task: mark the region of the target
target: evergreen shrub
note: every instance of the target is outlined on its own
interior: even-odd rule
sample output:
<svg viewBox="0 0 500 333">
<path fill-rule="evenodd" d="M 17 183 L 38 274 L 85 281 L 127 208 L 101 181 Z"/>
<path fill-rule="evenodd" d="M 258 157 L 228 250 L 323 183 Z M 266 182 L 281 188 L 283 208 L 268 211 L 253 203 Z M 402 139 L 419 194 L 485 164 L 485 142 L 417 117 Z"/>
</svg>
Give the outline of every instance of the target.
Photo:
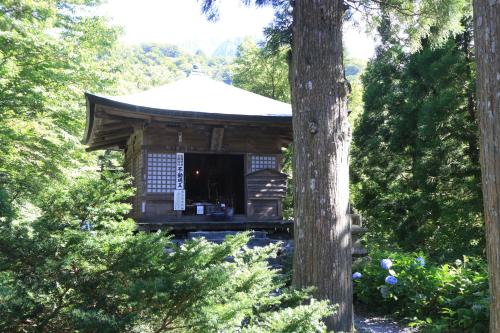
<svg viewBox="0 0 500 333">
<path fill-rule="evenodd" d="M 42 215 L 35 219 L 0 219 L 0 332 L 256 332 L 326 332 L 322 319 L 332 313 L 333 306 L 312 299 L 310 291 L 288 289 L 280 272 L 269 267 L 268 258 L 276 256 L 277 246 L 250 249 L 246 246 L 249 234 L 241 234 L 227 238 L 223 244 L 214 244 L 199 238 L 178 246 L 162 233 L 150 234 L 136 231 L 136 223 L 126 217 L 131 207 L 126 202 L 131 195 L 130 179 L 118 172 L 106 172 L 84 176 L 63 184 L 53 184 L 53 188 L 47 190 L 40 206 Z"/>
</svg>

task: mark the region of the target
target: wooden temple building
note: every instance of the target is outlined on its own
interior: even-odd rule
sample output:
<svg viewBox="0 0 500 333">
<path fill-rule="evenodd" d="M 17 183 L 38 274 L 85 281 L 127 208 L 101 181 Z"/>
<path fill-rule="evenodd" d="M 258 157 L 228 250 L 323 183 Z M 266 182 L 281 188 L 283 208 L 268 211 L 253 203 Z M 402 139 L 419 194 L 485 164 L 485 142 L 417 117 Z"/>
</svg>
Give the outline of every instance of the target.
<svg viewBox="0 0 500 333">
<path fill-rule="evenodd" d="M 133 177 L 137 189 L 133 202 L 132 216 L 143 230 L 154 230 L 165 227 L 180 230 L 231 230 L 288 228 L 292 223 L 283 219 L 283 204 L 287 183 L 286 175 L 280 172 L 283 162 L 281 150 L 292 142 L 292 117 L 290 105 L 261 96 L 209 78 L 201 73 L 194 71 L 187 78 L 143 92 L 125 96 L 109 97 L 86 93 L 87 121 L 83 142 L 88 146 L 87 150 L 111 149 L 124 151 L 125 168 Z"/>
<path fill-rule="evenodd" d="M 238 230 L 266 230 L 275 237 L 290 239 L 293 222 L 283 220 L 283 205 L 287 184 L 287 176 L 280 172 L 283 162 L 282 150 L 292 142 L 292 119 L 291 106 L 211 79 L 201 73 L 193 71 L 188 77 L 179 81 L 132 95 L 110 97 L 86 93 L 87 119 L 83 142 L 88 146 L 87 150 L 111 149 L 123 151 L 126 170 L 133 176 L 136 192 L 132 202 L 132 216 L 136 221 L 140 230 L 153 231 L 160 229 L 168 229 L 176 235 L 211 236 L 196 231 L 210 231 L 217 235 Z M 352 252 L 354 256 L 365 256 L 366 252 L 359 237 L 367 230 L 361 226 L 361 217 L 352 213 Z M 256 239 L 261 242 L 269 242 L 269 239 Z"/>
</svg>

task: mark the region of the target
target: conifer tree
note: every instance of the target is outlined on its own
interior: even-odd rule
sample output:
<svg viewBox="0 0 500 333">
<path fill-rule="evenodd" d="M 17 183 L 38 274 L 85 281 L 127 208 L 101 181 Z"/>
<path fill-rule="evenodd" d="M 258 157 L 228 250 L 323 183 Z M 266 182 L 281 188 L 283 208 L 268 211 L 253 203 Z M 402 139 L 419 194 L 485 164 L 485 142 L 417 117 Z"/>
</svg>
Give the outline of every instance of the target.
<svg viewBox="0 0 500 333">
<path fill-rule="evenodd" d="M 465 30 L 439 47 L 432 47 L 423 42 L 421 50 L 412 53 L 404 52 L 404 46 L 389 32 L 390 22 L 388 17 L 379 29 L 382 37 L 382 45 L 378 48 L 376 58 L 371 61 L 363 79 L 365 87 L 365 111 L 354 134 L 351 169 L 354 204 L 368 220 L 368 227 L 377 242 L 385 241 L 408 250 L 423 249 L 440 260 L 461 257 L 464 253 L 482 255 L 484 250 L 484 242 L 482 208 L 478 154 L 478 131 L 476 118 L 472 44 L 471 18 L 464 19 Z"/>
<path fill-rule="evenodd" d="M 104 170 L 101 175 L 89 174 L 56 186 L 46 192 L 41 205 L 42 215 L 34 220 L 3 218 L 0 225 L 0 332 L 162 332 L 173 331 L 186 332 L 255 331 L 278 332 L 310 332 L 324 329 L 321 319 L 333 310 L 326 303 L 311 301 L 308 292 L 288 289 L 278 271 L 269 268 L 268 258 L 276 255 L 277 247 L 247 249 L 248 235 L 242 234 L 229 238 L 222 244 L 213 244 L 203 239 L 188 241 L 179 246 L 173 243 L 163 234 L 135 233 L 135 221 L 125 218 L 131 207 L 124 202 L 131 196 L 130 179 L 118 171 Z"/>
<path fill-rule="evenodd" d="M 326 0 L 322 1 L 294 1 L 289 75 L 293 116 L 294 138 L 295 241 L 294 266 L 294 284 L 298 286 L 311 285 L 316 286 L 318 296 L 339 305 L 339 309 L 335 315 L 327 320 L 328 327 L 337 331 L 351 332 L 353 319 L 352 304 L 350 221 L 348 205 L 349 189 L 348 159 L 351 136 L 347 114 L 347 99 L 349 88 L 344 75 L 342 29 L 344 20 L 351 10 L 365 10 L 372 13 L 381 10 L 389 11 L 405 22 L 406 31 L 416 45 L 424 36 L 430 36 L 437 41 L 443 41 L 451 31 L 460 27 L 460 20 L 466 1 L 437 1 L 431 0 L 417 1 L 403 0 L 374 2 L 366 0 Z M 213 0 L 204 0 L 203 11 L 211 18 L 218 16 Z M 280 4 L 280 1 L 255 0 L 256 5 L 269 3 Z M 376 22 L 379 15 L 372 15 Z"/>
</svg>

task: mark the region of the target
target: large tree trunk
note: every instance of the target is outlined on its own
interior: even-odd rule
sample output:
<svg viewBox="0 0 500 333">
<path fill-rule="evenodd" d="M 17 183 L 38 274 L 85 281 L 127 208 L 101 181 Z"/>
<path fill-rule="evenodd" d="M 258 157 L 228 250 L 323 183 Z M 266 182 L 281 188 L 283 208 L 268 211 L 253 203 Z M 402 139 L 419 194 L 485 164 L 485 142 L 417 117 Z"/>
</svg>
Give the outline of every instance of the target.
<svg viewBox="0 0 500 333">
<path fill-rule="evenodd" d="M 490 315 L 490 333 L 500 333 L 500 0 L 474 0 L 474 9 L 475 42 L 477 66 L 477 94 L 480 131 L 480 156 L 482 175 L 482 183 L 484 202 L 484 211 L 486 226 L 487 258 L 488 256 L 491 300 Z"/>
<path fill-rule="evenodd" d="M 344 9 L 343 0 L 296 0 L 294 9 L 292 53 L 290 72 L 292 99 L 294 139 L 295 223 L 295 241 L 293 283 L 298 287 L 313 286 L 317 288 L 317 298 L 327 299 L 338 306 L 337 313 L 326 321 L 328 327 L 336 332 L 351 332 L 353 315 L 352 302 L 350 219 L 348 213 L 349 185 L 348 155 L 350 140 L 350 132 L 347 115 L 347 85 L 345 80 L 342 59 L 342 24 Z"/>
</svg>

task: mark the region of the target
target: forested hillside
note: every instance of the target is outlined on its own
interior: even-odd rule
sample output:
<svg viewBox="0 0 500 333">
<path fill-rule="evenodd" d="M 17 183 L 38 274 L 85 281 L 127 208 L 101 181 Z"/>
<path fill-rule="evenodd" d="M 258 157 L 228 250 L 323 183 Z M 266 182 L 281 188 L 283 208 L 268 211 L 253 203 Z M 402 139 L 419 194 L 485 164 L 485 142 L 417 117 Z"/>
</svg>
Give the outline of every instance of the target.
<svg viewBox="0 0 500 333">
<path fill-rule="evenodd" d="M 118 45 L 115 56 L 117 68 L 115 75 L 117 76 L 119 93 L 123 94 L 145 90 L 149 88 L 165 84 L 186 77 L 193 69 L 194 65 L 198 66 L 201 71 L 212 78 L 223 81 L 231 78 L 231 65 L 232 59 L 223 57 L 208 57 L 200 51 L 192 54 L 182 50 L 174 45 L 152 44 L 144 44 L 142 45 L 132 46 Z"/>
</svg>

